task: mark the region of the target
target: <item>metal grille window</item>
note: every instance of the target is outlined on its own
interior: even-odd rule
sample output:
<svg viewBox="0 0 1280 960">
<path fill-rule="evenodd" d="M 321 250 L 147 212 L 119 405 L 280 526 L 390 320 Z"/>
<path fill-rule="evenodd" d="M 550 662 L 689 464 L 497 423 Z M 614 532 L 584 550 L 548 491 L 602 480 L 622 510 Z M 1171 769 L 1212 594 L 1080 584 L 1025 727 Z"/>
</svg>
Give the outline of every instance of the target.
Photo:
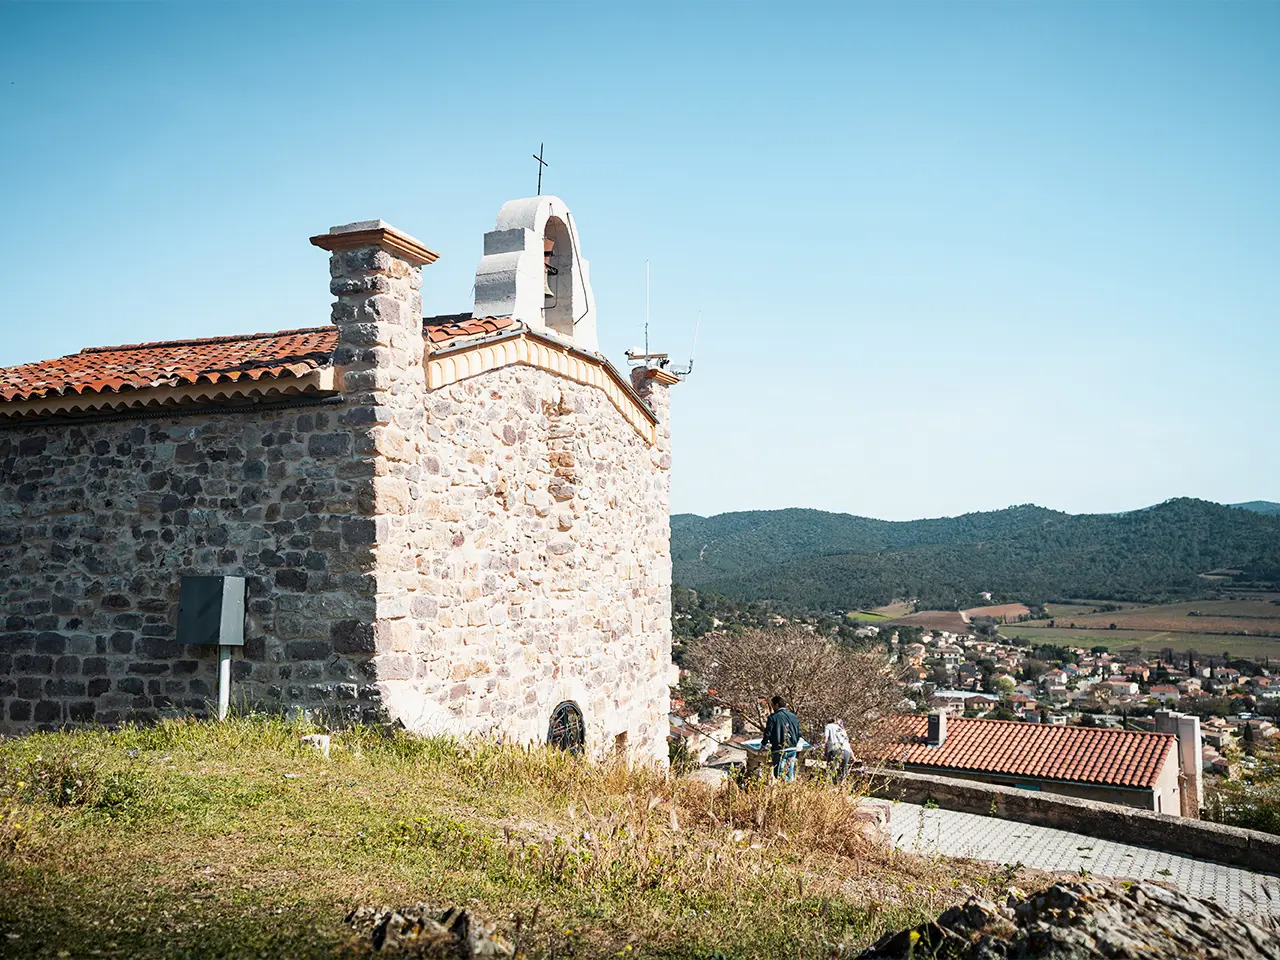
<svg viewBox="0 0 1280 960">
<path fill-rule="evenodd" d="M 548 744 L 575 754 L 583 753 L 585 741 L 585 729 L 583 716 L 578 706 L 569 700 L 557 706 L 551 716 L 548 733 Z"/>
</svg>

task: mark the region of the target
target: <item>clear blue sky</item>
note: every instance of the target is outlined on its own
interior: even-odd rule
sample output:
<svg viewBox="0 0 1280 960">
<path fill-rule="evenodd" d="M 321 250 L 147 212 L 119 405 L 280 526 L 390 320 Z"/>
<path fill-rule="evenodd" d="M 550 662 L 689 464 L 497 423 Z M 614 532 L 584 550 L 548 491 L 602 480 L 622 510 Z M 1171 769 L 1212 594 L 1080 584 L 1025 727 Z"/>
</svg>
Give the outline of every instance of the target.
<svg viewBox="0 0 1280 960">
<path fill-rule="evenodd" d="M 572 207 L 592 269 L 603 349 L 614 361 L 642 335 L 645 259 L 653 261 L 652 343 L 684 359 L 698 309 L 704 318 L 694 377 L 675 389 L 673 510 L 702 513 L 801 505 L 901 520 L 1033 502 L 1074 512 L 1125 510 L 1183 494 L 1222 501 L 1280 498 L 1280 4 L 1272 3 L 539 4 L 0 5 L 0 256 L 7 269 L 0 366 L 51 357 L 91 345 L 319 325 L 327 321 L 326 257 L 305 239 L 338 223 L 381 216 L 442 252 L 423 282 L 427 313 L 467 310 L 482 237 L 503 201 L 534 192 L 533 150 L 546 141 L 546 188 Z"/>
</svg>

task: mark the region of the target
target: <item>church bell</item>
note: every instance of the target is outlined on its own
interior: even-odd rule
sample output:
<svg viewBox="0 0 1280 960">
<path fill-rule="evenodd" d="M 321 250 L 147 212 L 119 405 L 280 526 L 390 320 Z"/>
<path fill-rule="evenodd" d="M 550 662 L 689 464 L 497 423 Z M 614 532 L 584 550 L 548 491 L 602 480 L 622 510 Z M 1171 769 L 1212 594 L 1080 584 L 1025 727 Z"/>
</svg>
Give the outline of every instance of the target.
<svg viewBox="0 0 1280 960">
<path fill-rule="evenodd" d="M 544 299 L 555 299 L 556 293 L 552 289 L 549 282 L 550 277 L 554 276 L 558 276 L 558 271 L 550 262 L 554 249 L 555 243 L 553 239 L 549 238 L 544 238 Z"/>
</svg>

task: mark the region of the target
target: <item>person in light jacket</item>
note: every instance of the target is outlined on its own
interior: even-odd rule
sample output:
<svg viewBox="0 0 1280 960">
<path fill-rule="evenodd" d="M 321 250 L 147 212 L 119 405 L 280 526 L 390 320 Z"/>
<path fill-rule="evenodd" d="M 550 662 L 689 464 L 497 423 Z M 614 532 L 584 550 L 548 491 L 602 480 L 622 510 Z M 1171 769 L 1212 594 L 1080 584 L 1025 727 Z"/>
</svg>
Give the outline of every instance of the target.
<svg viewBox="0 0 1280 960">
<path fill-rule="evenodd" d="M 838 760 L 838 769 L 834 783 L 841 784 L 846 779 L 853 756 L 848 736 L 841 718 L 831 718 L 824 728 L 824 759 L 829 763 Z"/>
</svg>

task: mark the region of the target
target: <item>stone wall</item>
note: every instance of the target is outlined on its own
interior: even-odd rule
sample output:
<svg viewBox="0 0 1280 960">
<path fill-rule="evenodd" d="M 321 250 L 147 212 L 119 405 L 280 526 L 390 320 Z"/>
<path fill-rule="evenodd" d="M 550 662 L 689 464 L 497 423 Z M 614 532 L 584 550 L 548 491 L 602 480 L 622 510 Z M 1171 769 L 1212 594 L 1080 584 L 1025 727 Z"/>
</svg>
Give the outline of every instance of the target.
<svg viewBox="0 0 1280 960">
<path fill-rule="evenodd" d="M 1020 789 L 903 771 L 879 770 L 873 775 L 877 796 L 916 804 L 932 802 L 946 809 L 1055 828 L 1101 839 L 1125 843 L 1274 874 L 1280 861 L 1280 836 L 1173 815 L 1164 815 L 1121 805 L 1025 791 Z"/>
<path fill-rule="evenodd" d="M 371 582 L 365 568 L 372 532 L 359 514 L 358 500 L 368 485 L 368 467 L 355 453 L 341 406 L 262 409 L 254 415 L 214 413 L 183 417 L 21 427 L 0 431 L 0 632 L 0 731 L 9 733 L 76 723 L 146 720 L 177 711 L 203 716 L 216 698 L 216 649 L 180 645 L 174 640 L 180 576 L 217 573 L 245 575 L 248 589 L 246 646 L 234 665 L 236 699 L 268 705 L 330 706 L 357 715 L 377 700 L 358 650 L 352 648 L 353 626 L 372 617 Z"/>
<path fill-rule="evenodd" d="M 424 495 L 417 500 L 412 553 L 417 559 L 418 584 L 407 594 L 412 624 L 378 660 L 388 705 L 412 728 L 426 731 L 481 732 L 535 743 L 545 738 L 551 708 L 565 700 L 575 701 L 585 716 L 588 752 L 598 757 L 617 749 L 638 759 L 666 760 L 667 667 L 670 661 L 670 559 L 667 503 L 669 459 L 664 405 L 658 445 L 650 445 L 614 407 L 602 390 L 519 364 L 498 368 L 428 394 Z"/>
</svg>

